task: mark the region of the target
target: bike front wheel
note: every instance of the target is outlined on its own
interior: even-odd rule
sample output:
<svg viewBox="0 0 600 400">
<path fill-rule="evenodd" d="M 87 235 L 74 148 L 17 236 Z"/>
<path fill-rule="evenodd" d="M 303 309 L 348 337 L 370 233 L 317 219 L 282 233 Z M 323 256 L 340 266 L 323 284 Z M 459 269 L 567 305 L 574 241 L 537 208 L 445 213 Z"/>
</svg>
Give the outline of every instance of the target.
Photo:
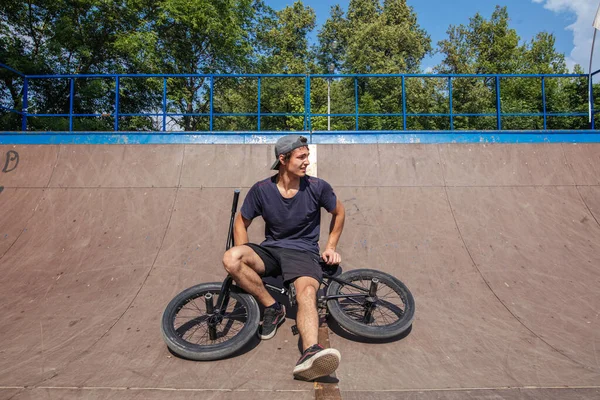
<svg viewBox="0 0 600 400">
<path fill-rule="evenodd" d="M 161 329 L 164 340 L 171 351 L 178 355 L 188 359 L 203 361 L 222 359 L 235 354 L 255 336 L 258 328 L 260 317 L 259 307 L 255 299 L 250 295 L 242 292 L 235 286 L 231 288 L 227 308 L 217 315 L 208 313 L 205 297 L 208 293 L 212 294 L 214 303 L 217 304 L 221 288 L 221 283 L 204 283 L 192 287 L 180 293 L 167 305 L 162 318 Z M 214 322 L 216 317 L 216 335 L 211 339 L 209 332 L 209 320 Z"/>
<path fill-rule="evenodd" d="M 368 269 L 359 269 L 346 272 L 336 278 L 347 283 L 333 281 L 329 286 L 326 296 L 337 296 L 337 298 L 328 300 L 327 305 L 331 315 L 341 327 L 354 334 L 368 339 L 390 339 L 398 336 L 405 332 L 411 325 L 414 318 L 415 308 L 414 298 L 407 287 L 399 279 L 380 271 Z M 369 298 L 369 290 L 373 279 L 378 280 L 376 295 Z"/>
</svg>

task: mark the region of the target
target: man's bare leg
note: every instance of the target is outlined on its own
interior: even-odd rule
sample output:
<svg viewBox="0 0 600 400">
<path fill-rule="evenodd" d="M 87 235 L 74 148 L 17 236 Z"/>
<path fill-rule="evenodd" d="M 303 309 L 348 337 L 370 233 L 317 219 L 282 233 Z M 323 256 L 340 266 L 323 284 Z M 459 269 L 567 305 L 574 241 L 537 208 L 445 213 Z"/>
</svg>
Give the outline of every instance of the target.
<svg viewBox="0 0 600 400">
<path fill-rule="evenodd" d="M 312 380 L 320 377 L 329 375 L 335 371 L 339 365 L 341 356 L 338 350 L 331 348 L 324 349 L 321 345 L 317 346 L 318 342 L 318 313 L 316 305 L 316 299 L 319 283 L 314 278 L 306 277 L 299 277 L 294 283 L 297 293 L 298 308 L 296 321 L 302 342 L 303 352 L 294 369 L 293 374 L 296 379 L 307 380 Z"/>
<path fill-rule="evenodd" d="M 265 272 L 265 267 L 262 259 L 248 246 L 243 245 L 230 248 L 224 255 L 223 260 L 224 269 L 232 276 L 237 285 L 256 298 L 263 306 L 268 307 L 275 303 L 275 300 L 266 289 L 260 276 Z"/>
<path fill-rule="evenodd" d="M 296 289 L 296 297 L 298 305 L 296 321 L 298 329 L 302 342 L 303 351 L 318 343 L 318 333 L 319 321 L 316 301 L 319 284 L 316 279 L 309 277 L 300 277 L 293 282 Z"/>
</svg>

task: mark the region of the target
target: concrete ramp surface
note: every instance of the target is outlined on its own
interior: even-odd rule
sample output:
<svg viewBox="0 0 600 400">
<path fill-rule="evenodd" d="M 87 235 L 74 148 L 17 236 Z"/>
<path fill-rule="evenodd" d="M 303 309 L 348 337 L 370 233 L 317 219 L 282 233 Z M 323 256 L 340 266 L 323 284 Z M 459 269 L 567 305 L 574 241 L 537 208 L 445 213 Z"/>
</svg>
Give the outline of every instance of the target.
<svg viewBox="0 0 600 400">
<path fill-rule="evenodd" d="M 242 188 L 242 200 L 252 183 L 269 175 L 273 145 L 84 145 L 0 146 L 0 275 L 0 399 L 312 399 L 316 398 L 441 400 L 468 399 L 600 399 L 600 144 L 334 144 L 318 146 L 318 176 L 330 182 L 346 208 L 346 224 L 339 247 L 344 269 L 373 268 L 393 274 L 408 285 L 416 299 L 416 316 L 411 333 L 401 340 L 379 344 L 353 341 L 330 332 L 330 345 L 340 350 L 343 359 L 330 395 L 323 395 L 322 385 L 292 380 L 292 371 L 299 354 L 289 318 L 273 340 L 262 342 L 237 357 L 215 362 L 190 362 L 171 355 L 162 341 L 159 323 L 165 306 L 178 292 L 197 283 L 221 281 L 225 275 L 220 261 L 224 250 L 233 188 Z M 263 221 L 255 221 L 250 230 L 251 241 L 262 241 Z M 326 241 L 328 224 L 324 222 L 321 238 Z"/>
</svg>

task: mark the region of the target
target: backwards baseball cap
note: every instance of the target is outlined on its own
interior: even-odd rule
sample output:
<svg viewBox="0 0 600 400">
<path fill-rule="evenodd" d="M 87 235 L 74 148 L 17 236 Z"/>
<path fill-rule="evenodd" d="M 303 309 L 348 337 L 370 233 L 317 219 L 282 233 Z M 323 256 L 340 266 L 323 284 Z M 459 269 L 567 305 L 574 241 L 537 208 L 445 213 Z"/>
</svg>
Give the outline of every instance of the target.
<svg viewBox="0 0 600 400">
<path fill-rule="evenodd" d="M 278 170 L 280 165 L 279 155 L 288 153 L 298 148 L 303 147 L 308 145 L 307 138 L 300 135 L 288 135 L 282 137 L 277 140 L 275 147 L 275 155 L 276 159 L 275 163 L 271 167 L 272 170 Z"/>
</svg>

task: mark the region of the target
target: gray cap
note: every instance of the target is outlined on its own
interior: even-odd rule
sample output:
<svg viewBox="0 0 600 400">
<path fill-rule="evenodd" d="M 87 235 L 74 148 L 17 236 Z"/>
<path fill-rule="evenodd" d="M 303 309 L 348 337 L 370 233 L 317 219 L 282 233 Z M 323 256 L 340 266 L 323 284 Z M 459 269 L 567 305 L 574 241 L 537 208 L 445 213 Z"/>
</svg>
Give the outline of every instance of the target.
<svg viewBox="0 0 600 400">
<path fill-rule="evenodd" d="M 300 135 L 289 135 L 281 137 L 277 141 L 275 147 L 275 155 L 276 159 L 275 163 L 271 167 L 272 170 L 278 170 L 280 165 L 279 155 L 288 153 L 296 149 L 301 147 L 308 146 L 308 142 L 307 138 Z"/>
</svg>

